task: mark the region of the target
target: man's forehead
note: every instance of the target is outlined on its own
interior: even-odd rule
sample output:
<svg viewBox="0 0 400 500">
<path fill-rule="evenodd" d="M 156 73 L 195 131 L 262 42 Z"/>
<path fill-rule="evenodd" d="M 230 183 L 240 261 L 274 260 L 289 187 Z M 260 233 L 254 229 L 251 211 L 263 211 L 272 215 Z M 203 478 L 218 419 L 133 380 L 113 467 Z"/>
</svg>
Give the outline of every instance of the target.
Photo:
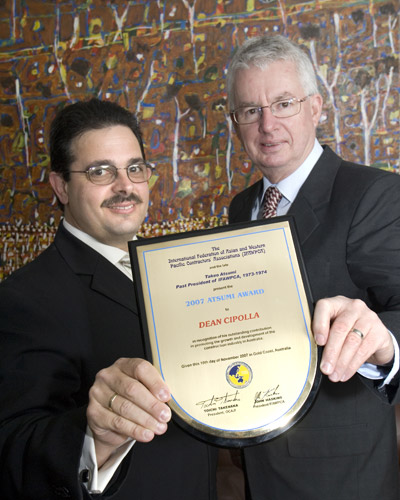
<svg viewBox="0 0 400 500">
<path fill-rule="evenodd" d="M 237 71 L 234 88 L 236 98 L 242 100 L 255 95 L 256 92 L 271 92 L 271 97 L 276 100 L 297 96 L 298 92 L 303 90 L 303 86 L 295 65 L 292 61 L 284 61 L 280 60 L 274 62 L 263 68 L 253 65 L 248 68 L 242 68 Z"/>
<path fill-rule="evenodd" d="M 90 128 L 85 130 L 80 134 L 73 139 L 73 142 L 79 142 L 83 138 L 99 136 L 107 137 L 107 135 L 115 135 L 113 134 L 119 135 L 130 136 L 138 142 L 138 141 L 134 133 L 128 126 L 117 124 L 111 125 L 98 128 Z"/>
<path fill-rule="evenodd" d="M 142 153 L 138 139 L 130 128 L 122 125 L 115 125 L 113 126 L 105 127 L 98 129 L 91 129 L 87 130 L 72 140 L 70 145 L 70 149 L 75 161 L 85 158 L 85 162 L 94 162 L 98 160 L 106 159 L 110 160 L 114 156 L 124 155 L 130 158 L 142 158 Z"/>
</svg>

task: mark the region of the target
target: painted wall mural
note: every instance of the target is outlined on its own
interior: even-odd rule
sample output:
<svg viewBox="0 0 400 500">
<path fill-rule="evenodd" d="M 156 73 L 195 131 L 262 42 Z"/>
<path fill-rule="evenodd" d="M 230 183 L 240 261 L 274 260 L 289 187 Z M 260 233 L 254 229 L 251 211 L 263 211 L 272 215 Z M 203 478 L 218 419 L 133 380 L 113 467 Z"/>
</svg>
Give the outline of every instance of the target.
<svg viewBox="0 0 400 500">
<path fill-rule="evenodd" d="M 259 175 L 242 149 L 232 127 L 226 102 L 225 81 L 228 62 L 237 45 L 247 38 L 265 33 L 280 33 L 300 43 L 311 56 L 325 103 L 318 133 L 321 142 L 329 145 L 346 159 L 399 173 L 400 138 L 399 119 L 399 24 L 400 2 L 396 0 L 333 1 L 253 0 L 83 0 L 0 0 L 0 279 L 35 256 L 51 242 L 61 215 L 47 180 L 49 165 L 47 142 L 50 123 L 57 109 L 67 103 L 93 96 L 114 101 L 139 114 L 149 158 L 157 170 L 151 181 L 151 203 L 142 233 L 149 236 L 225 224 L 228 205 L 233 195 L 258 179 Z"/>
</svg>

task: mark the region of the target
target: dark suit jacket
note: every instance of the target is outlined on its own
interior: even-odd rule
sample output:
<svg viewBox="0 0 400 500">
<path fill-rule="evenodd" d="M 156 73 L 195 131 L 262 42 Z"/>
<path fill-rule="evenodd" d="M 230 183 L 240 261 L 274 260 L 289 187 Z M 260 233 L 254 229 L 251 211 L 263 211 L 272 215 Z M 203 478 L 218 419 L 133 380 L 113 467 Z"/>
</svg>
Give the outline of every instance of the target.
<svg viewBox="0 0 400 500">
<path fill-rule="evenodd" d="M 54 243 L 33 262 L 16 272 L 0 286 L 0 496 L 2 500 L 71 498 L 75 500 L 89 497 L 78 476 L 78 466 L 86 425 L 86 409 L 89 389 L 98 371 L 112 364 L 120 357 L 144 357 L 133 286 L 129 279 L 98 253 L 74 237 L 61 226 L 58 231 Z M 165 435 L 156 437 L 148 444 L 136 443 L 103 495 L 120 500 L 191 499 L 203 500 L 215 498 L 216 450 L 192 438 L 171 423 Z"/>
<path fill-rule="evenodd" d="M 398 466 L 394 409 L 389 403 L 398 403 L 398 380 L 380 392 L 376 384 L 357 375 L 345 383 L 332 383 L 324 376 L 314 405 L 302 420 L 280 437 L 261 445 L 247 448 L 244 453 L 247 476 L 253 500 L 384 500 L 399 500 Z M 363 167 L 343 161 L 326 146 L 324 152 L 299 192 L 289 212 L 294 216 L 303 255 L 314 299 L 338 295 L 363 299 L 371 309 L 377 312 L 390 331 L 400 340 L 400 176 L 372 168 Z M 254 200 L 262 188 L 261 180 L 235 197 L 230 205 L 229 222 L 249 221 Z"/>
</svg>

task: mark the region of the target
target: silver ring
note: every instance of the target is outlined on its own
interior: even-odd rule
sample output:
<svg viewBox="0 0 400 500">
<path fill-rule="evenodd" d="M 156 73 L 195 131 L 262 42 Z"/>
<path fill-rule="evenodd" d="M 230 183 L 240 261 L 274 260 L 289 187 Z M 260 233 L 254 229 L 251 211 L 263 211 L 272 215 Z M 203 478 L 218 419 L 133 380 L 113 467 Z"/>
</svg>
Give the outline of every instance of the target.
<svg viewBox="0 0 400 500">
<path fill-rule="evenodd" d="M 351 331 L 355 333 L 362 339 L 364 338 L 364 336 L 363 332 L 362 332 L 358 329 L 357 328 L 353 328 Z"/>
<path fill-rule="evenodd" d="M 108 408 L 112 413 L 113 411 L 112 406 L 112 402 L 113 403 L 115 399 L 118 395 L 117 393 L 114 393 L 109 400 L 108 404 Z"/>
</svg>

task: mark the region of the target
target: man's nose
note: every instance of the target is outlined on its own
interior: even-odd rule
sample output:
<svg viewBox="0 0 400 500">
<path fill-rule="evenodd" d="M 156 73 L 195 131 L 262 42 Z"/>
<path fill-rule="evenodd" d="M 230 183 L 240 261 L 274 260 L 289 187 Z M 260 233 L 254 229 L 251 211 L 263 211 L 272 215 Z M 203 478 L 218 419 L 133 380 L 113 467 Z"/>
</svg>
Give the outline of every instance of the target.
<svg viewBox="0 0 400 500">
<path fill-rule="evenodd" d="M 277 119 L 272 113 L 269 107 L 264 107 L 261 111 L 261 115 L 259 119 L 259 124 L 260 130 L 265 131 L 270 131 L 270 130 L 275 128 Z"/>
<path fill-rule="evenodd" d="M 124 192 L 132 192 L 134 187 L 134 183 L 128 178 L 127 171 L 126 169 L 119 169 L 118 171 L 117 169 L 117 174 L 115 179 L 113 182 L 112 186 L 115 191 L 119 192 L 123 191 Z"/>
</svg>

